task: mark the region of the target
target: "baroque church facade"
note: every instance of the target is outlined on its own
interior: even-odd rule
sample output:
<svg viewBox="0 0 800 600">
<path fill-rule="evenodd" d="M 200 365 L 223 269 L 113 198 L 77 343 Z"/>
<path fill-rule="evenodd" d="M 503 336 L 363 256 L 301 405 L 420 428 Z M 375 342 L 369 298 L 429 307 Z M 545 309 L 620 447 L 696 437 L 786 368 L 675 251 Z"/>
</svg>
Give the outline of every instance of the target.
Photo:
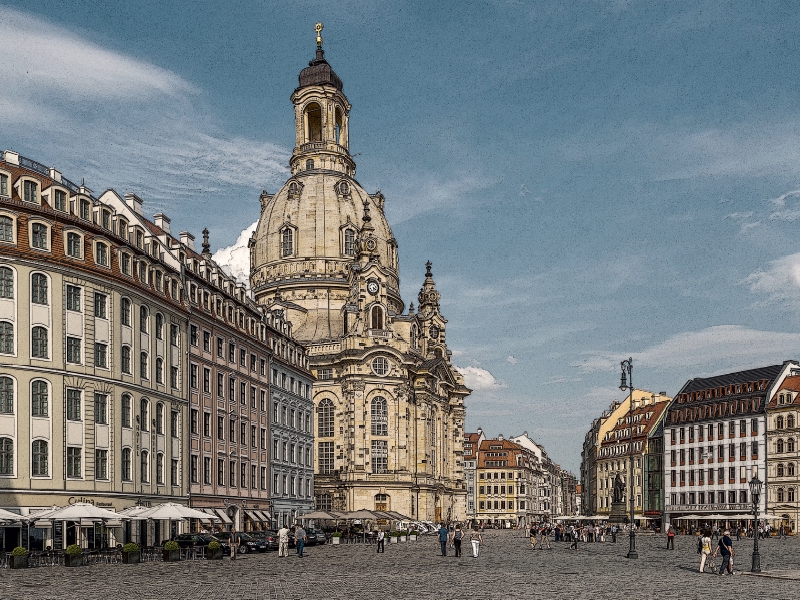
<svg viewBox="0 0 800 600">
<path fill-rule="evenodd" d="M 456 520 L 465 518 L 466 491 L 462 453 L 465 413 L 464 398 L 470 393 L 460 373 L 452 366 L 446 343 L 446 320 L 440 312 L 439 297 L 428 262 L 416 312 L 412 303 L 407 310 L 400 294 L 398 246 L 384 213 L 385 197 L 379 192 L 368 194 L 355 179 L 356 165 L 349 151 L 349 105 L 342 82 L 325 59 L 321 38 L 318 34 L 316 56 L 299 75 L 299 85 L 291 95 L 295 116 L 296 145 L 290 160 L 291 176 L 276 194 L 261 194 L 261 217 L 250 242 L 251 288 L 258 303 L 292 322 L 294 337 L 307 348 L 311 368 L 316 376 L 313 398 L 315 409 L 315 501 L 318 509 L 349 511 L 363 508 L 396 511 L 417 520 Z"/>
</svg>

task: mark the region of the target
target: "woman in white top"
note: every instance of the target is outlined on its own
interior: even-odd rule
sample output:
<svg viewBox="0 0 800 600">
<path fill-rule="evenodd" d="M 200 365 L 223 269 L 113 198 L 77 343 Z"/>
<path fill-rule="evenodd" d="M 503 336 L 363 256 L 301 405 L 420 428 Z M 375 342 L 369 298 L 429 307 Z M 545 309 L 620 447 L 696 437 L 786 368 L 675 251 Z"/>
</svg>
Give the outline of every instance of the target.
<svg viewBox="0 0 800 600">
<path fill-rule="evenodd" d="M 707 529 L 701 534 L 702 536 L 700 541 L 701 543 L 701 552 L 700 573 L 704 573 L 704 568 L 708 557 L 711 552 L 711 540 L 710 533 Z"/>
<path fill-rule="evenodd" d="M 477 558 L 479 553 L 480 545 L 482 541 L 482 537 L 479 530 L 476 526 L 471 533 L 470 538 L 473 551 L 473 557 Z"/>
</svg>

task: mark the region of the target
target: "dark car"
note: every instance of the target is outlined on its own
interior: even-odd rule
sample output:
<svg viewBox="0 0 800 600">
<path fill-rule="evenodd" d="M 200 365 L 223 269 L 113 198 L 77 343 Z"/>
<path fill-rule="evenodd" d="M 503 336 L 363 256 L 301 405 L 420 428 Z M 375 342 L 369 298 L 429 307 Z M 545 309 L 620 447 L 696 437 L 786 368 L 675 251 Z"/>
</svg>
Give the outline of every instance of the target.
<svg viewBox="0 0 800 600">
<path fill-rule="evenodd" d="M 270 530 L 264 530 L 260 531 L 255 531 L 249 532 L 249 535 L 254 538 L 259 540 L 263 540 L 267 545 L 267 550 L 278 550 L 279 546 L 279 541 L 277 532 Z"/>
<path fill-rule="evenodd" d="M 264 552 L 268 549 L 268 544 L 265 540 L 255 538 L 246 533 L 236 533 L 240 536 L 240 540 L 238 552 L 244 554 L 255 551 Z M 224 539 L 227 545 L 230 545 L 231 532 L 223 532 L 215 535 L 220 540 Z"/>
<path fill-rule="evenodd" d="M 173 540 L 177 542 L 181 548 L 185 548 L 193 546 L 208 546 L 209 542 L 216 541 L 219 543 L 224 555 L 230 553 L 230 547 L 227 540 L 221 539 L 209 534 L 193 533 L 178 534 Z"/>
<path fill-rule="evenodd" d="M 308 540 L 307 545 L 320 545 L 325 544 L 326 540 L 326 535 L 322 530 L 318 529 L 308 528 L 306 531 Z"/>
</svg>

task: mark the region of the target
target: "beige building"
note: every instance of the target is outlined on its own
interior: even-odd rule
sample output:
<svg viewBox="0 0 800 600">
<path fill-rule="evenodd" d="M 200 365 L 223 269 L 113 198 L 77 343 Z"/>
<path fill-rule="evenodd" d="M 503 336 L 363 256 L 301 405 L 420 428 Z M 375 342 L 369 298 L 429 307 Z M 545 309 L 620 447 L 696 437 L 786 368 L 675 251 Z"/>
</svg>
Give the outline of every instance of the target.
<svg viewBox="0 0 800 600">
<path fill-rule="evenodd" d="M 169 254 L 163 254 L 157 241 L 135 216 L 135 198 L 96 199 L 85 186 L 76 186 L 54 170 L 7 150 L 0 162 L 0 410 L 0 505 L 26 515 L 54 504 L 64 506 L 83 500 L 119 511 L 138 502 L 144 504 L 170 500 L 187 503 L 187 481 L 184 462 L 187 419 L 185 356 L 187 320 L 180 303 L 181 284 Z M 46 529 L 28 528 L 4 527 L 3 546 L 8 550 L 21 543 L 35 549 L 48 545 L 60 548 L 69 543 L 93 545 L 98 534 L 94 527 L 79 526 Z M 151 542 L 169 533 L 151 528 L 147 538 Z"/>
<path fill-rule="evenodd" d="M 791 532 L 795 532 L 800 514 L 800 376 L 793 375 L 786 378 L 766 405 L 767 444 L 766 508 L 768 516 L 777 517 L 772 523 L 776 528 L 782 524 Z"/>
<path fill-rule="evenodd" d="M 313 398 L 316 409 L 316 469 L 315 494 L 318 507 L 345 510 L 365 508 L 395 510 L 417 519 L 463 519 L 466 495 L 462 459 L 464 399 L 469 393 L 459 373 L 453 368 L 446 342 L 446 321 L 440 311 L 438 295 L 429 263 L 420 294 L 418 311 L 406 309 L 399 290 L 398 245 L 384 214 L 385 197 L 379 191 L 369 195 L 355 179 L 356 166 L 349 151 L 349 106 L 342 83 L 325 59 L 319 39 L 316 57 L 300 74 L 298 87 L 291 96 L 295 112 L 296 145 L 290 161 L 291 177 L 276 194 L 261 194 L 261 219 L 251 241 L 251 286 L 257 302 L 271 310 L 283 311 L 293 326 L 294 336 L 308 348 L 310 365 L 317 378 Z"/>
</svg>

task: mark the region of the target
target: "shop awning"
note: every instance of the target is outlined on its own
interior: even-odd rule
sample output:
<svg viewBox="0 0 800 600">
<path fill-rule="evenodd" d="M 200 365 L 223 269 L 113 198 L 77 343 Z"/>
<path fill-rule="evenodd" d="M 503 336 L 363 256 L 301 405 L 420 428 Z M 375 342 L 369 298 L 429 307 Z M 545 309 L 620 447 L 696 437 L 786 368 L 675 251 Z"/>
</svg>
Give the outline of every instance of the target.
<svg viewBox="0 0 800 600">
<path fill-rule="evenodd" d="M 263 519 L 254 512 L 256 511 L 248 510 L 244 510 L 245 514 L 249 518 L 251 522 L 255 522 L 259 523 L 263 521 Z"/>
<path fill-rule="evenodd" d="M 225 524 L 232 524 L 233 522 L 228 516 L 225 510 L 226 509 L 222 509 L 218 508 L 214 509 L 215 513 L 222 519 Z"/>
<path fill-rule="evenodd" d="M 266 511 L 254 511 L 254 512 L 262 517 L 262 521 L 266 523 L 270 522 L 272 518 L 270 514 Z"/>
</svg>

